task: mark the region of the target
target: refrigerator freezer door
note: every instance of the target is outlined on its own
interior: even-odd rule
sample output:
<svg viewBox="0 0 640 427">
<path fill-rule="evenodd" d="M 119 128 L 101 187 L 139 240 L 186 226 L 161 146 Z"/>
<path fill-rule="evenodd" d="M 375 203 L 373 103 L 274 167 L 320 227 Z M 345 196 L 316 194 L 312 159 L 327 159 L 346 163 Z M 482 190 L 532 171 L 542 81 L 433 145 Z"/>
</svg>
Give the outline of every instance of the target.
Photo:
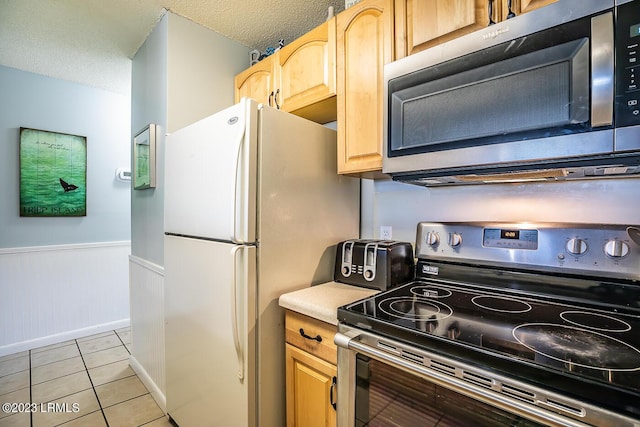
<svg viewBox="0 0 640 427">
<path fill-rule="evenodd" d="M 165 232 L 174 234 L 241 243 L 253 243 L 255 239 L 255 208 L 257 103 L 244 97 L 240 103 L 168 135 L 166 144 L 165 165 Z"/>
<path fill-rule="evenodd" d="M 167 412 L 182 427 L 221 426 L 255 426 L 255 301 L 255 247 L 230 244 L 168 235 L 165 239 L 165 311 Z"/>
</svg>

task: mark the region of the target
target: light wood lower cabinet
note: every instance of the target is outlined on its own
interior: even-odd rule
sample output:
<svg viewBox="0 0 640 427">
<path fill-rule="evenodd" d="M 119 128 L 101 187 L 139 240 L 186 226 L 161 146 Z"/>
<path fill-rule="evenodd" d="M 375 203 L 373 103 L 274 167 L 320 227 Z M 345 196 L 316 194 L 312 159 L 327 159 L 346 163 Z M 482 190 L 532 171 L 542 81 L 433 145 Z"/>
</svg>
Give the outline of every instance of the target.
<svg viewBox="0 0 640 427">
<path fill-rule="evenodd" d="M 337 357 L 337 349 L 332 340 L 337 330 L 334 326 L 291 311 L 287 311 L 285 320 L 286 336 L 286 409 L 287 427 L 336 427 L 336 409 L 334 405 L 337 400 L 337 369 L 336 365 Z"/>
<path fill-rule="evenodd" d="M 332 405 L 338 397 L 334 395 L 336 388 L 336 382 L 337 370 L 336 366 L 291 345 L 286 343 L 287 401 L 287 427 L 327 427 L 336 425 L 336 412 Z"/>
</svg>

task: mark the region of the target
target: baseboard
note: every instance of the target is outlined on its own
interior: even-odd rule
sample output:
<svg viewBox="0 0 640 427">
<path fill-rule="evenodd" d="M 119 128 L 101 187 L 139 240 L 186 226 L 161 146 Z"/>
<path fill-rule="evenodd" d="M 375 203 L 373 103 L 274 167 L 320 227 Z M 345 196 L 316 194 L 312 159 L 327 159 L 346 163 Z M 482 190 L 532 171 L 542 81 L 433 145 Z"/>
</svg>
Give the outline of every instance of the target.
<svg viewBox="0 0 640 427">
<path fill-rule="evenodd" d="M 12 354 L 70 340 L 84 337 L 130 326 L 130 320 L 129 318 L 93 326 L 42 337 L 26 341 L 11 344 L 0 347 L 0 356 Z"/>
<path fill-rule="evenodd" d="M 141 364 L 140 364 L 132 354 L 129 359 L 129 363 L 134 372 L 136 373 L 142 382 L 149 391 L 151 395 L 164 413 L 167 414 L 166 407 L 166 397 L 148 374 Z"/>
</svg>

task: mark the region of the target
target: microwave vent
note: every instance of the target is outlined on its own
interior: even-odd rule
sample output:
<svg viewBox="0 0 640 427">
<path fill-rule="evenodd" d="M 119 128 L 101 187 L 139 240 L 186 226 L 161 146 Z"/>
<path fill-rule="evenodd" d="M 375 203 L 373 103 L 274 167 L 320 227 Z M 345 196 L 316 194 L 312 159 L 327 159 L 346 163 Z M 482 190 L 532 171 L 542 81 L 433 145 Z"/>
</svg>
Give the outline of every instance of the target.
<svg viewBox="0 0 640 427">
<path fill-rule="evenodd" d="M 478 170 L 467 173 L 462 172 L 440 177 L 438 173 L 397 174 L 392 176 L 394 180 L 411 184 L 429 187 L 455 185 L 494 184 L 560 181 L 629 177 L 640 177 L 640 166 L 636 166 L 619 164 L 617 165 L 573 167 L 516 171 L 478 173 Z"/>
</svg>

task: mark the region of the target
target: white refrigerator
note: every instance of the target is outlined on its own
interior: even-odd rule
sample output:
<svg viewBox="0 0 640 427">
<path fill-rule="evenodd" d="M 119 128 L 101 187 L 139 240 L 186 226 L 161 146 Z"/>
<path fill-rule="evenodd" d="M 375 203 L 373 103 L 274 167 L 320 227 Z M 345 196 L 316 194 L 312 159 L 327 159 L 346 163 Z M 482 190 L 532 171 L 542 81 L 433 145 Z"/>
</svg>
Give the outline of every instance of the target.
<svg viewBox="0 0 640 427">
<path fill-rule="evenodd" d="M 284 312 L 278 305 L 278 297 L 283 293 L 332 280 L 336 243 L 359 235 L 359 179 L 337 175 L 336 169 L 336 131 L 243 97 L 240 103 L 167 136 L 165 156 L 165 228 L 164 251 L 165 279 L 166 401 L 167 413 L 181 427 L 259 426 L 276 427 L 285 426 L 285 367 Z"/>
</svg>

